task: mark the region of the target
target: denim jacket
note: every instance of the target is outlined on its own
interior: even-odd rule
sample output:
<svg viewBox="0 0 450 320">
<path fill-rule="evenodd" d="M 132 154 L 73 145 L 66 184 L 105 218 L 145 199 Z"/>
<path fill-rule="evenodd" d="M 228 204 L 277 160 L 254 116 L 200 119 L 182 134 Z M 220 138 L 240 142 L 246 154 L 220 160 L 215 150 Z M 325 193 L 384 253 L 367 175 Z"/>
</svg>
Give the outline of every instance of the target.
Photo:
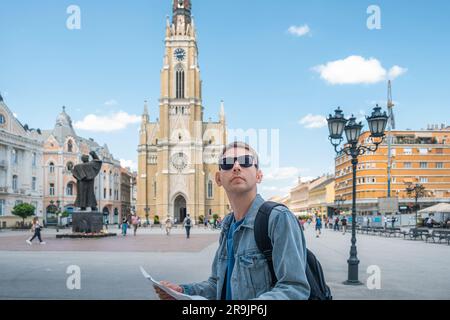
<svg viewBox="0 0 450 320">
<path fill-rule="evenodd" d="M 264 201 L 261 196 L 257 195 L 245 217 L 244 221 L 236 230 L 233 237 L 233 245 L 235 256 L 235 264 L 231 279 L 231 286 L 233 294 L 233 300 L 248 300 L 252 299 L 267 300 L 305 300 L 309 299 L 310 289 L 305 273 L 306 265 L 306 248 L 304 235 L 294 215 L 287 209 L 283 207 L 276 207 L 270 216 L 268 230 L 273 246 L 273 261 L 274 269 L 278 282 L 272 288 L 272 279 L 266 259 L 257 247 L 254 237 L 254 224 L 257 213 Z M 218 248 L 212 266 L 212 273 L 208 280 L 203 282 L 182 285 L 185 294 L 202 296 L 210 300 L 220 300 L 225 283 L 227 264 L 227 243 L 226 238 L 232 219 L 232 213 L 224 219 Z"/>
</svg>

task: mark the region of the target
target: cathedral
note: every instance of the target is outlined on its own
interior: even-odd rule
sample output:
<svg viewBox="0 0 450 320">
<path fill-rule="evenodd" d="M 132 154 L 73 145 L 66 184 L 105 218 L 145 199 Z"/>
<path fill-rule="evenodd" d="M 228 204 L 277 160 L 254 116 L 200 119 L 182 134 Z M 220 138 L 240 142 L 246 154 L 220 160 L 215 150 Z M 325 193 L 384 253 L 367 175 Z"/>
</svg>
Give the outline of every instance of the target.
<svg viewBox="0 0 450 320">
<path fill-rule="evenodd" d="M 223 101 L 220 107 L 219 122 L 204 121 L 203 116 L 204 108 L 202 104 L 202 83 L 200 75 L 196 29 L 191 12 L 191 0 L 174 0 L 172 22 L 168 16 L 165 34 L 165 51 L 161 73 L 161 94 L 159 102 L 159 117 L 152 121 L 147 103 L 145 103 L 140 132 L 140 139 L 138 149 L 138 182 L 137 213 L 142 218 L 147 217 L 154 222 L 156 215 L 162 223 L 169 217 L 178 222 L 182 222 L 188 213 L 198 223 L 200 217 L 210 218 L 216 214 L 222 217 L 230 211 L 230 206 L 224 190 L 215 184 L 215 174 L 218 170 L 218 163 L 221 152 L 227 141 L 226 130 L 226 122 Z"/>
</svg>

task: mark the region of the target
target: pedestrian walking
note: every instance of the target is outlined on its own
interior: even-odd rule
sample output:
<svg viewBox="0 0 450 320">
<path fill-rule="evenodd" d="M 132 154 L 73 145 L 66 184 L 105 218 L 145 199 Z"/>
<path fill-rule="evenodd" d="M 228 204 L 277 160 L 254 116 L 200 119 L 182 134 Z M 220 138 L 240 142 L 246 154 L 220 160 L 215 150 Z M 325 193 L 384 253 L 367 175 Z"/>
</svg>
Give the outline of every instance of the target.
<svg viewBox="0 0 450 320">
<path fill-rule="evenodd" d="M 334 231 L 339 231 L 339 220 L 340 222 L 339 217 L 338 215 L 335 219 L 334 224 Z"/>
<path fill-rule="evenodd" d="M 35 233 L 34 234 L 33 237 L 25 241 L 30 245 L 32 245 L 32 241 L 37 237 L 41 245 L 45 245 L 47 243 L 43 241 L 42 240 L 41 235 L 41 231 L 42 227 L 39 222 L 39 218 L 38 217 L 34 217 L 33 219 L 31 231 Z"/>
<path fill-rule="evenodd" d="M 345 216 L 344 216 L 341 221 L 342 228 L 343 232 L 343 235 L 345 235 L 347 230 L 347 220 Z"/>
<path fill-rule="evenodd" d="M 128 225 L 128 221 L 127 218 L 123 218 L 122 221 L 122 226 L 121 224 L 122 232 L 122 236 L 126 236 L 127 234 Z"/>
<path fill-rule="evenodd" d="M 316 236 L 318 239 L 321 234 L 322 224 L 322 219 L 319 217 L 317 217 L 316 220 L 316 224 L 315 228 L 316 232 Z"/>
<path fill-rule="evenodd" d="M 137 230 L 139 226 L 139 219 L 135 213 L 131 218 L 132 225 L 133 229 L 133 233 L 135 237 L 136 236 Z"/>
<path fill-rule="evenodd" d="M 186 230 L 186 235 L 188 240 L 190 237 L 190 230 L 192 226 L 192 221 L 189 214 L 188 214 L 184 221 L 183 220 L 183 224 Z"/>
<path fill-rule="evenodd" d="M 165 222 L 165 227 L 166 235 L 169 236 L 172 228 L 173 226 L 172 220 L 170 216 L 168 216 Z"/>
</svg>

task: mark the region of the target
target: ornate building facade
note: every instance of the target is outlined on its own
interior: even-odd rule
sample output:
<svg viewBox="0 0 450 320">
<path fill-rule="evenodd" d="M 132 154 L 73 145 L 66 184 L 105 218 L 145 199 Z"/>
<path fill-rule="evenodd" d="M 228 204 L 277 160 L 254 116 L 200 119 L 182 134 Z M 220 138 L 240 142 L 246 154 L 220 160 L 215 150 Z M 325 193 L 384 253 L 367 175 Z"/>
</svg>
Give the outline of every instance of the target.
<svg viewBox="0 0 450 320">
<path fill-rule="evenodd" d="M 200 75 L 196 29 L 191 12 L 191 0 L 174 0 L 173 5 L 173 20 L 167 20 L 165 36 L 165 51 L 161 73 L 161 91 L 159 103 L 159 118 L 151 123 L 147 103 L 145 104 L 140 133 L 140 141 L 138 149 L 138 174 L 137 181 L 138 187 L 137 210 L 139 216 L 145 217 L 147 212 L 151 220 L 157 215 L 162 220 L 169 215 L 180 223 L 188 213 L 197 221 L 199 217 L 215 214 L 222 216 L 229 212 L 230 208 L 224 190 L 216 185 L 214 177 L 218 169 L 218 160 L 223 147 L 227 140 L 224 108 L 222 103 L 218 122 L 203 122 L 202 83 Z"/>
<path fill-rule="evenodd" d="M 106 145 L 101 146 L 92 139 L 87 139 L 80 137 L 76 134 L 72 125 L 72 120 L 63 107 L 63 111 L 58 116 L 53 130 L 46 130 L 42 132 L 44 143 L 43 170 L 44 176 L 44 191 L 43 191 L 45 214 L 47 224 L 57 224 L 56 211 L 72 213 L 75 209 L 74 204 L 76 197 L 76 181 L 71 172 L 72 168 L 77 164 L 81 162 L 81 155 L 87 154 L 91 151 L 95 151 L 103 162 L 102 168 L 100 173 L 95 180 L 95 192 L 99 210 L 104 213 L 104 221 L 111 224 L 119 222 L 120 215 L 124 214 L 126 215 L 130 212 L 121 212 L 122 205 L 121 200 L 121 169 L 120 162 L 113 157 Z"/>
<path fill-rule="evenodd" d="M 15 205 L 22 203 L 27 203 L 31 204 L 36 208 L 35 213 L 38 217 L 43 217 L 43 204 L 42 200 L 43 182 L 42 164 L 43 154 L 42 138 L 40 130 L 29 129 L 27 125 L 23 126 L 6 105 L 0 94 L 0 226 L 1 228 L 14 226 L 17 221 L 23 220 L 11 214 Z"/>
</svg>

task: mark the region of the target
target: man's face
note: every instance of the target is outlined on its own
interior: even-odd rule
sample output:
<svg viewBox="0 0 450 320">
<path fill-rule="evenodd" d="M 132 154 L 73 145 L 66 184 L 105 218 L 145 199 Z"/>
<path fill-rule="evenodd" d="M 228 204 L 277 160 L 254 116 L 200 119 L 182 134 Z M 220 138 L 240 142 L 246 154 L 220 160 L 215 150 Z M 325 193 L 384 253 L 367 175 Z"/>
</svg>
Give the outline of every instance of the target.
<svg viewBox="0 0 450 320">
<path fill-rule="evenodd" d="M 232 169 L 227 171 L 223 169 L 216 173 L 216 182 L 219 186 L 223 186 L 226 191 L 230 193 L 245 193 L 255 189 L 257 184 L 261 183 L 263 176 L 261 170 L 257 169 L 255 164 L 248 168 L 241 167 L 238 161 L 236 161 Z M 236 148 L 230 149 L 221 157 L 223 158 L 236 158 L 242 156 L 249 155 L 253 157 L 251 152 L 243 148 Z M 256 158 L 253 159 L 256 161 Z"/>
</svg>

